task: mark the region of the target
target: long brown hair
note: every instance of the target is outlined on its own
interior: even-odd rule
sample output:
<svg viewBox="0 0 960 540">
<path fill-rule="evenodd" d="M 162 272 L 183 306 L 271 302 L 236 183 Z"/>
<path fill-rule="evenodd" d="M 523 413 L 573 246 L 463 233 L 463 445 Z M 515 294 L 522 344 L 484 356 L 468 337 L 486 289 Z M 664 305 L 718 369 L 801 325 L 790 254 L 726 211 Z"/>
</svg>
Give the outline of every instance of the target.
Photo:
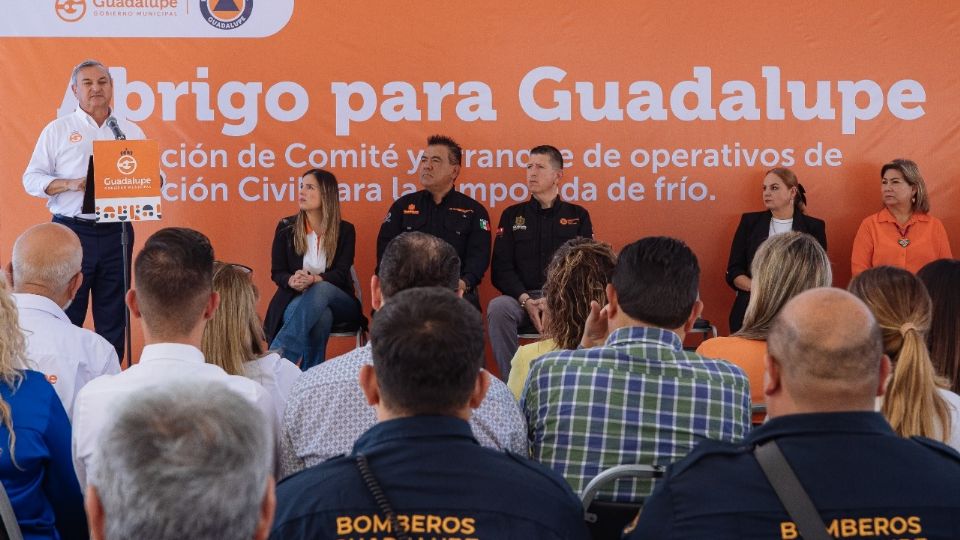
<svg viewBox="0 0 960 540">
<path fill-rule="evenodd" d="M 947 404 L 938 392 L 937 378 L 925 342 L 925 337 L 930 328 L 932 309 L 930 297 L 920 279 L 906 270 L 889 266 L 877 266 L 858 275 L 851 281 L 848 289 L 867 304 L 873 313 L 882 332 L 885 352 L 895 364 L 882 406 L 882 412 L 895 431 L 902 436 L 924 436 L 945 441 L 949 439 L 951 419 Z"/>
<path fill-rule="evenodd" d="M 616 256 L 611 245 L 587 238 L 575 238 L 566 242 L 555 252 L 546 272 L 546 279 L 544 290 L 547 306 L 547 315 L 544 327 L 544 336 L 554 339 L 560 349 L 576 349 L 580 343 L 583 326 L 590 310 L 590 302 L 595 299 L 602 307 L 606 302 L 605 286 L 610 282 L 616 262 Z"/>
<path fill-rule="evenodd" d="M 917 274 L 926 287 L 931 299 L 933 307 L 932 321 L 927 341 L 931 359 L 939 375 L 945 378 L 952 392 L 960 392 L 960 260 L 952 259 L 942 259 L 926 264 Z"/>
<path fill-rule="evenodd" d="M 244 364 L 266 354 L 265 339 L 261 323 L 256 310 L 258 294 L 249 270 L 235 265 L 218 262 L 214 266 L 213 290 L 219 293 L 221 298 L 220 305 L 205 327 L 202 338 L 201 348 L 208 362 L 216 364 L 232 375 L 245 375 Z"/>
<path fill-rule="evenodd" d="M 325 253 L 328 267 L 332 263 L 337 247 L 341 216 L 339 197 L 338 181 L 332 173 L 321 169 L 310 169 L 303 174 L 303 178 L 310 176 L 317 180 L 321 202 L 321 218 L 320 230 L 315 231 L 318 236 L 322 238 L 322 246 Z M 305 211 L 301 210 L 296 217 L 293 239 L 295 252 L 302 257 L 307 251 L 307 238 L 309 222 Z"/>
<path fill-rule="evenodd" d="M 8 290 L 5 278 L 0 275 L 0 380 L 12 390 L 16 390 L 23 378 L 23 370 L 27 367 L 26 354 L 26 341 L 19 325 L 18 311 L 14 301 Z M 19 468 L 15 459 L 15 448 L 16 438 L 10 405 L 0 397 L 0 419 L 7 428 L 9 433 L 8 440 L 11 460 L 15 466 Z"/>
<path fill-rule="evenodd" d="M 790 231 L 769 238 L 762 243 L 751 264 L 752 283 L 750 299 L 745 313 L 743 327 L 733 335 L 748 339 L 765 341 L 776 316 L 790 299 L 808 289 L 831 286 L 832 272 L 827 254 L 816 240 L 808 234 L 795 231 Z"/>
</svg>

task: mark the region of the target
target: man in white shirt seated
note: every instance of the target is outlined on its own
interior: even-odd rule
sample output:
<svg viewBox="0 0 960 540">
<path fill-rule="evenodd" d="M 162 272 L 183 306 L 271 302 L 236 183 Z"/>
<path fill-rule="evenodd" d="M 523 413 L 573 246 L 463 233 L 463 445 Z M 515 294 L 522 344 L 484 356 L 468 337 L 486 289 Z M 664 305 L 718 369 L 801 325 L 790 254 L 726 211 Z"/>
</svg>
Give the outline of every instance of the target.
<svg viewBox="0 0 960 540">
<path fill-rule="evenodd" d="M 206 236 L 194 230 L 183 228 L 165 228 L 155 233 L 146 241 L 134 264 L 135 285 L 126 296 L 132 317 L 140 319 L 145 345 L 138 364 L 117 375 L 100 377 L 83 388 L 75 401 L 73 421 L 73 457 L 78 479 L 82 487 L 96 475 L 97 460 L 96 455 L 104 428 L 123 411 L 118 410 L 123 398 L 153 387 L 192 381 L 219 381 L 248 400 L 256 404 L 273 433 L 277 427 L 273 403 L 261 385 L 245 377 L 229 375 L 218 366 L 207 363 L 199 348 L 204 327 L 219 305 L 219 294 L 212 290 L 213 250 Z"/>
<path fill-rule="evenodd" d="M 70 418 L 77 393 L 88 382 L 101 375 L 120 373 L 120 367 L 116 351 L 108 341 L 92 331 L 73 325 L 64 310 L 70 305 L 84 277 L 81 271 L 82 251 L 81 244 L 76 234 L 65 226 L 54 223 L 45 223 L 29 228 L 17 238 L 13 248 L 11 267 L 14 296 L 17 303 L 20 324 L 26 338 L 29 367 L 45 374 L 48 381 L 52 384 Z"/>
<path fill-rule="evenodd" d="M 372 350 L 370 344 L 311 368 L 300 377 L 290 393 L 282 425 L 280 448 L 280 479 L 336 456 L 350 453 L 357 439 L 377 422 L 376 411 L 366 400 L 359 383 L 361 366 L 372 365 Z M 437 286 L 459 292 L 460 260 L 452 246 L 438 237 L 417 231 L 401 233 L 387 245 L 380 263 L 379 276 L 373 276 L 371 283 L 373 308 L 378 309 L 396 293 L 410 288 Z M 474 410 L 470 420 L 473 435 L 482 446 L 499 450 L 508 450 L 527 456 L 527 438 L 525 420 L 513 395 L 502 381 L 491 376 L 490 387 L 479 407 Z"/>
</svg>

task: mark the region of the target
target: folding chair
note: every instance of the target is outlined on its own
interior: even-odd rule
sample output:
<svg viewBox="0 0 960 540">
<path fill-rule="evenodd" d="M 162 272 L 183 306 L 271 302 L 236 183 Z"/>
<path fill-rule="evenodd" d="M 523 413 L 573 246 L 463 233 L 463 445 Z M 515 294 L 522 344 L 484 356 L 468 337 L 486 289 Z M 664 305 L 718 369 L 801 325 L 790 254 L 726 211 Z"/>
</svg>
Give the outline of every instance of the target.
<svg viewBox="0 0 960 540">
<path fill-rule="evenodd" d="M 710 321 L 700 318 L 698 318 L 689 332 L 688 335 L 696 334 L 700 336 L 700 341 L 701 343 L 707 339 L 719 336 L 718 335 L 718 331 L 715 325 L 713 325 Z M 695 350 L 697 347 L 684 347 L 688 350 Z"/>
<path fill-rule="evenodd" d="M 344 322 L 335 322 L 331 332 L 330 337 L 354 337 L 356 341 L 356 348 L 364 346 L 366 342 L 367 320 L 361 313 L 361 321 L 358 323 L 348 321 Z M 362 288 L 355 267 L 351 266 L 351 275 L 354 287 L 354 292 L 358 300 L 362 304 Z"/>
<path fill-rule="evenodd" d="M 540 340 L 541 336 L 532 323 L 528 323 L 523 325 L 518 328 L 518 339 L 536 340 Z"/>
<path fill-rule="evenodd" d="M 765 420 L 767 411 L 766 405 L 761 403 L 762 404 L 753 404 L 751 407 L 751 413 L 752 425 L 755 426 L 761 425 Z"/>
<path fill-rule="evenodd" d="M 649 465 L 627 464 L 612 467 L 602 472 L 590 481 L 586 487 L 582 496 L 583 506 L 585 510 L 584 517 L 592 537 L 597 540 L 604 539 L 620 539 L 624 528 L 636 517 L 642 506 L 643 500 L 627 503 L 599 501 L 595 500 L 598 493 L 609 484 L 624 478 L 632 478 L 653 479 L 662 477 L 664 470 L 663 466 Z"/>
</svg>

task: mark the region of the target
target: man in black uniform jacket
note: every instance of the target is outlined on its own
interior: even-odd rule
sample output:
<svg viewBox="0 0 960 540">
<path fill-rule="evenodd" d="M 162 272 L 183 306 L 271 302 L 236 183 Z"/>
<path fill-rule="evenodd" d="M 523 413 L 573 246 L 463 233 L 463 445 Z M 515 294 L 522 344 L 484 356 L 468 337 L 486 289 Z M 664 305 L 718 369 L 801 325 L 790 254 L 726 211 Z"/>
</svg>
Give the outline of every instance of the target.
<svg viewBox="0 0 960 540">
<path fill-rule="evenodd" d="M 774 322 L 768 338 L 764 391 L 770 420 L 750 433 L 740 445 L 704 441 L 688 456 L 670 467 L 667 475 L 644 505 L 636 530 L 627 538 L 672 539 L 701 538 L 723 539 L 770 538 L 790 540 L 809 536 L 791 519 L 753 454 L 757 445 L 777 444 L 825 525 L 830 538 L 956 539 L 960 528 L 960 454 L 944 444 L 920 437 L 900 438 L 875 408 L 875 398 L 884 394 L 891 361 L 884 355 L 881 333 L 871 312 L 860 300 L 843 290 L 822 288 L 806 291 L 788 302 Z"/>
<path fill-rule="evenodd" d="M 484 340 L 480 314 L 446 288 L 411 288 L 396 294 L 377 313 L 371 336 L 373 365 L 362 366 L 359 379 L 368 403 L 376 408 L 379 422 L 356 441 L 351 455 L 337 457 L 286 478 L 277 488 L 277 510 L 271 538 L 279 540 L 352 538 L 379 539 L 406 537 L 416 539 L 588 539 L 581 503 L 566 482 L 553 471 L 525 457 L 481 447 L 474 438 L 468 421 L 472 409 L 479 406 L 490 383 L 489 374 L 482 369 Z"/>
<path fill-rule="evenodd" d="M 464 292 L 464 297 L 479 310 L 480 304 L 477 289 L 487 268 L 490 258 L 490 225 L 488 212 L 480 203 L 454 189 L 454 183 L 461 169 L 462 148 L 452 139 L 441 135 L 428 137 L 426 150 L 422 154 L 419 167 L 419 176 L 424 189 L 401 197 L 391 206 L 381 226 L 377 241 L 377 268 L 388 243 L 402 232 L 411 231 L 420 231 L 443 239 L 454 247 L 461 261 L 461 276 L 459 286 Z"/>
<path fill-rule="evenodd" d="M 494 247 L 491 274 L 493 284 L 503 294 L 490 302 L 487 312 L 488 326 L 491 345 L 502 379 L 507 380 L 511 366 L 510 362 L 518 347 L 518 329 L 531 326 L 538 332 L 543 332 L 542 320 L 545 304 L 541 291 L 545 281 L 545 271 L 555 251 L 567 240 L 579 236 L 592 238 L 593 234 L 589 213 L 583 207 L 562 201 L 559 197 L 559 186 L 563 173 L 563 157 L 554 146 L 542 145 L 530 150 L 526 176 L 531 197 L 528 201 L 508 207 L 501 216 Z"/>
</svg>

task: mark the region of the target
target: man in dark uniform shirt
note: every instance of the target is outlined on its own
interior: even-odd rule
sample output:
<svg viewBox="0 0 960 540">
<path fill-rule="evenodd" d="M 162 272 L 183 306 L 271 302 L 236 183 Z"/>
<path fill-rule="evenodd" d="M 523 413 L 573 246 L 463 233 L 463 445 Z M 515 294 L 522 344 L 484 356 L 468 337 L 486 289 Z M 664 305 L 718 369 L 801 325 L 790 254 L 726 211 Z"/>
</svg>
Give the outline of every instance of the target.
<svg viewBox="0 0 960 540">
<path fill-rule="evenodd" d="M 796 539 L 801 535 L 797 525 L 791 520 L 753 454 L 755 445 L 776 441 L 832 537 L 874 539 L 956 539 L 960 533 L 960 454 L 944 444 L 920 437 L 900 438 L 875 409 L 875 397 L 883 395 L 891 361 L 884 355 L 880 332 L 870 310 L 856 298 L 840 289 L 813 289 L 793 298 L 777 316 L 769 335 L 764 389 L 770 420 L 747 436 L 742 446 L 706 441 L 673 466 L 643 507 L 637 527 L 628 538 L 671 539 L 689 538 L 740 539 L 759 538 Z"/>
<path fill-rule="evenodd" d="M 428 137 L 427 146 L 420 160 L 419 174 L 423 190 L 400 197 L 391 207 L 380 228 L 377 243 L 377 268 L 388 242 L 404 231 L 419 231 L 436 236 L 450 243 L 455 249 L 461 261 L 461 274 L 460 287 L 464 292 L 464 297 L 479 310 L 480 304 L 477 289 L 487 268 L 490 258 L 490 225 L 488 212 L 479 202 L 453 189 L 461 168 L 462 149 L 453 139 L 440 135 Z"/>
<path fill-rule="evenodd" d="M 502 379 L 508 379 L 511 360 L 518 347 L 518 329 L 532 325 L 536 332 L 543 332 L 542 320 L 545 304 L 541 291 L 545 281 L 545 271 L 555 251 L 566 241 L 577 236 L 592 237 L 593 233 L 589 213 L 583 207 L 559 200 L 559 186 L 563 173 L 563 157 L 554 146 L 542 145 L 531 149 L 526 176 L 531 197 L 529 201 L 510 206 L 501 215 L 494 247 L 491 274 L 493 284 L 503 294 L 490 302 L 487 312 L 488 326 L 491 345 Z"/>
<path fill-rule="evenodd" d="M 371 335 L 373 365 L 362 366 L 359 379 L 368 403 L 376 408 L 379 422 L 358 439 L 350 456 L 337 457 L 288 477 L 277 486 L 277 511 L 271 537 L 277 540 L 355 538 L 373 539 L 400 538 L 403 530 L 413 539 L 588 539 L 581 503 L 563 479 L 552 471 L 524 457 L 480 447 L 471 432 L 468 421 L 472 409 L 479 406 L 490 383 L 489 373 L 481 369 L 484 343 L 480 314 L 449 290 L 431 287 L 407 289 L 398 293 L 378 311 Z"/>
</svg>

